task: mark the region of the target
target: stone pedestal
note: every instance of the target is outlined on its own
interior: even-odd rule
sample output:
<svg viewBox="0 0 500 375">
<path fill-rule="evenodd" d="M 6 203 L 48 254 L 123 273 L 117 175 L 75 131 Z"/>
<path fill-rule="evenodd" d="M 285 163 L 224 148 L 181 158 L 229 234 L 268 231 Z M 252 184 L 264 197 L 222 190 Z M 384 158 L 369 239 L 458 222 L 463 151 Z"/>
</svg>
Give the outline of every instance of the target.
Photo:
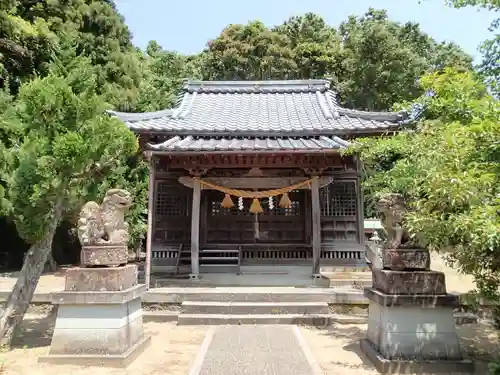
<svg viewBox="0 0 500 375">
<path fill-rule="evenodd" d="M 142 316 L 141 298 L 146 290 L 145 285 L 137 285 L 137 265 L 127 265 L 122 267 L 106 268 L 75 268 L 67 271 L 64 291 L 52 294 L 53 303 L 58 305 L 57 318 L 50 348 L 49 355 L 38 359 L 42 362 L 65 364 L 94 365 L 117 367 L 125 367 L 138 356 L 149 343 L 151 338 L 144 335 Z"/>
<path fill-rule="evenodd" d="M 459 306 L 459 297 L 446 293 L 445 276 L 442 272 L 429 271 L 430 255 L 425 249 L 399 250 L 383 250 L 381 254 L 382 269 L 372 268 L 372 288 L 366 288 L 363 295 L 370 300 L 367 338 L 361 341 L 361 349 L 374 363 L 378 371 L 385 374 L 428 373 L 464 372 L 469 373 L 474 367 L 471 361 L 463 359 L 453 317 L 453 309 Z"/>
<path fill-rule="evenodd" d="M 83 245 L 81 253 L 81 265 L 84 266 L 118 266 L 127 264 L 128 260 L 128 249 L 126 244 L 99 244 L 97 245 Z"/>
</svg>

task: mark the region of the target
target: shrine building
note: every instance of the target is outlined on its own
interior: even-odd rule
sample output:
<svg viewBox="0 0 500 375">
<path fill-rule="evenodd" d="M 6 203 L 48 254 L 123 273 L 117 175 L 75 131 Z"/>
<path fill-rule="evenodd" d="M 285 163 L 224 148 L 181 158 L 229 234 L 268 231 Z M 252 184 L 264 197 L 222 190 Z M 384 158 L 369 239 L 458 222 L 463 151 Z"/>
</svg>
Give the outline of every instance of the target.
<svg viewBox="0 0 500 375">
<path fill-rule="evenodd" d="M 126 113 L 109 111 L 138 135 L 140 143 L 150 161 L 148 232 L 147 241 L 146 282 L 149 286 L 150 273 L 161 272 L 189 273 L 193 279 L 204 273 L 240 273 L 253 267 L 266 266 L 276 269 L 290 265 L 300 265 L 310 268 L 310 275 L 319 276 L 322 267 L 334 265 L 365 265 L 363 201 L 360 187 L 361 164 L 356 155 L 342 153 L 357 137 L 374 136 L 398 130 L 409 117 L 405 112 L 368 112 L 342 108 L 337 102 L 337 95 L 327 80 L 286 80 L 282 81 L 188 81 L 181 91 L 175 108 L 150 113 Z"/>
</svg>

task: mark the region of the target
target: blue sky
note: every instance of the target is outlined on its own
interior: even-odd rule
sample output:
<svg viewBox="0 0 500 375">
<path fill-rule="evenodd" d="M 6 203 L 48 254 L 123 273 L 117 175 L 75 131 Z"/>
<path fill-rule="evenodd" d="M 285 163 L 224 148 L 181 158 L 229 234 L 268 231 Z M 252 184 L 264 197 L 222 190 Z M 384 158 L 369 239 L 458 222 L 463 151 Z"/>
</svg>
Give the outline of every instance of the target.
<svg viewBox="0 0 500 375">
<path fill-rule="evenodd" d="M 124 17 L 134 36 L 134 43 L 143 49 L 150 40 L 156 40 L 166 49 L 188 54 L 201 51 L 209 40 L 215 38 L 225 26 L 231 23 L 243 23 L 257 19 L 270 26 L 279 24 L 291 16 L 311 12 L 321 15 L 330 25 L 337 26 L 350 15 L 361 15 L 371 7 L 387 10 L 390 18 L 399 22 L 415 21 L 421 25 L 421 29 L 438 40 L 454 41 L 475 57 L 476 62 L 480 57 L 477 48 L 480 43 L 491 35 L 487 27 L 495 17 L 494 13 L 470 8 L 457 10 L 444 6 L 445 0 L 280 0 L 252 0 L 248 1 L 210 0 L 173 1 L 169 0 L 115 0 L 118 9 Z"/>
</svg>

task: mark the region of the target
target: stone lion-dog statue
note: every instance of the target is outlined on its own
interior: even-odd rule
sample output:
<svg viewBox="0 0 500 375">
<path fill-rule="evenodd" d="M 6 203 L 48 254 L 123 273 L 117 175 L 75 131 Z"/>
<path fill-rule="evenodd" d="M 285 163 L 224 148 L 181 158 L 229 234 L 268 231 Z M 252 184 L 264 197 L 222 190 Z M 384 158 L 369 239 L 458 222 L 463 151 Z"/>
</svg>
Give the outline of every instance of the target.
<svg viewBox="0 0 500 375">
<path fill-rule="evenodd" d="M 133 199 L 128 191 L 121 189 L 111 189 L 106 193 L 101 205 L 93 201 L 88 202 L 81 208 L 78 224 L 78 236 L 82 246 L 89 245 L 106 245 L 118 244 L 127 245 L 129 240 L 128 225 L 125 221 L 125 214 L 133 203 Z"/>
<path fill-rule="evenodd" d="M 382 227 L 384 228 L 387 237 L 383 247 L 387 249 L 410 248 L 423 248 L 419 245 L 419 241 L 415 237 L 411 235 L 407 228 L 405 220 L 409 210 L 407 202 L 403 195 L 396 193 L 386 193 L 380 195 L 377 200 L 376 207 L 379 213 Z"/>
</svg>

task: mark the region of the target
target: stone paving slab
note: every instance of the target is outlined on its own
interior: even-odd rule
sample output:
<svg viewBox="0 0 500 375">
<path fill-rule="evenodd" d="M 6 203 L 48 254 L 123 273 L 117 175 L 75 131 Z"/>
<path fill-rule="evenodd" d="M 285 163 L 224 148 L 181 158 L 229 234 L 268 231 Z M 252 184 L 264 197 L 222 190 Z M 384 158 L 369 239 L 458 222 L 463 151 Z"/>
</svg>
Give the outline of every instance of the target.
<svg viewBox="0 0 500 375">
<path fill-rule="evenodd" d="M 273 325 L 251 326 L 240 325 L 242 326 L 228 326 L 212 327 L 207 335 L 192 369 L 189 375 L 323 375 L 322 371 L 314 359 L 297 326 L 277 326 Z"/>
</svg>

